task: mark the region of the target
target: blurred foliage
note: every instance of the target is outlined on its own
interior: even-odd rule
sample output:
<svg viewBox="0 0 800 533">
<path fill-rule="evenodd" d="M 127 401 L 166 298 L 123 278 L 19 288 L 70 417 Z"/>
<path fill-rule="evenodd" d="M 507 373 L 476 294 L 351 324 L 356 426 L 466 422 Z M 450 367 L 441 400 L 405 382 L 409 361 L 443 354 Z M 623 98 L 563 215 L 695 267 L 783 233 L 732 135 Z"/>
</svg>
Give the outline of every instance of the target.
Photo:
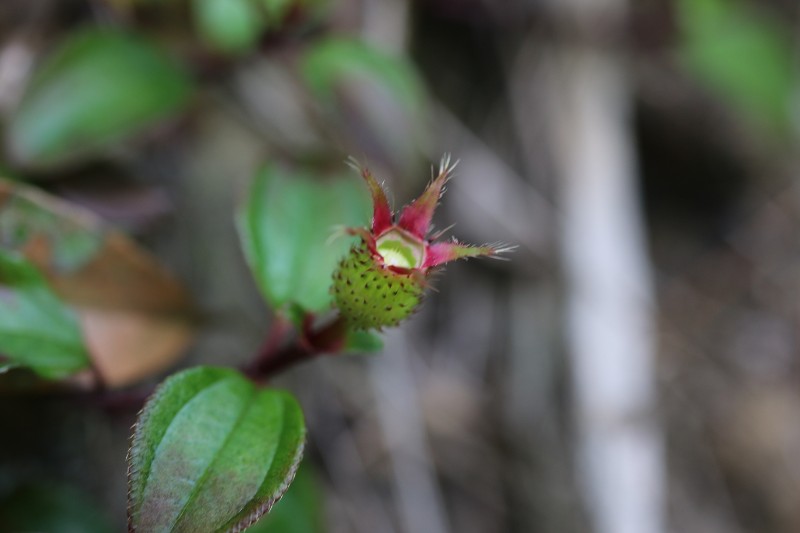
<svg viewBox="0 0 800 533">
<path fill-rule="evenodd" d="M 732 105 L 764 126 L 784 135 L 789 131 L 793 117 L 792 110 L 797 88 L 796 52 L 786 26 L 755 5 L 737 0 L 682 0 L 677 4 L 682 32 L 681 55 L 687 66 L 700 80 L 719 93 Z"/>
<path fill-rule="evenodd" d="M 385 87 L 408 110 L 414 114 L 421 113 L 422 89 L 412 66 L 401 58 L 388 55 L 360 41 L 340 38 L 333 38 L 315 43 L 304 55 L 302 65 L 302 74 L 317 98 L 324 103 L 332 103 L 340 94 L 344 94 L 343 84 L 350 83 L 355 79 L 368 79 Z"/>
<path fill-rule="evenodd" d="M 9 361 L 0 361 L 0 370 L 19 364 L 27 366 L 45 378 L 64 378 L 90 366 L 89 359 L 76 317 L 54 294 L 37 268 L 19 256 L 0 249 L 0 351 Z"/>
<path fill-rule="evenodd" d="M 264 22 L 258 11 L 257 7 L 252 0 L 195 0 L 193 4 L 194 14 L 198 31 L 211 46 L 224 52 L 239 52 L 250 49 L 257 41 L 263 29 Z"/>
<path fill-rule="evenodd" d="M 0 194 L 4 199 L 0 215 L 0 245 L 7 249 L 20 250 L 38 243 L 46 243 L 48 247 L 48 260 L 56 271 L 73 272 L 86 265 L 102 246 L 103 234 L 98 228 L 94 227 L 84 218 L 60 209 L 64 206 L 36 189 L 20 184 L 14 184 L 0 180 Z"/>
<path fill-rule="evenodd" d="M 141 132 L 146 128 L 182 109 L 187 104 L 191 85 L 179 66 L 143 37 L 113 29 L 87 28 L 74 32 L 48 56 L 31 81 L 24 98 L 9 124 L 8 134 L 11 157 L 24 166 L 50 166 L 73 161 L 77 158 L 93 155 Z"/>
<path fill-rule="evenodd" d="M 331 123 L 337 136 L 345 135 L 351 139 L 350 144 L 363 150 L 369 150 L 368 155 L 387 161 L 394 168 L 410 172 L 419 157 L 420 150 L 428 141 L 428 126 L 426 95 L 419 75 L 406 58 L 391 55 L 357 40 L 346 38 L 328 38 L 311 43 L 301 57 L 299 69 L 303 79 L 319 107 Z"/>
<path fill-rule="evenodd" d="M 151 255 L 125 236 L 109 227 L 91 212 L 70 204 L 30 186 L 0 179 L 0 249 L 22 254 L 36 271 L 45 275 L 41 282 L 54 293 L 48 305 L 70 306 L 69 315 L 80 329 L 74 340 L 83 352 L 88 352 L 95 367 L 99 369 L 107 386 L 127 385 L 169 365 L 179 356 L 189 339 L 191 329 L 188 318 L 192 311 L 192 304 L 185 290 Z M 24 351 L 42 357 L 35 345 L 48 337 L 29 337 Z M 54 348 L 50 356 L 55 357 L 59 351 Z M 17 363 L 27 361 L 16 356 Z M 4 351 L 0 339 L 0 354 Z M 58 316 L 46 312 L 44 316 Z M 72 310 L 80 312 L 75 317 Z"/>
<path fill-rule="evenodd" d="M 266 32 L 279 31 L 288 18 L 295 12 L 301 12 L 307 21 L 312 21 L 321 16 L 326 2 L 322 0 L 192 0 L 192 8 L 198 33 L 210 47 L 220 52 L 234 55 L 250 51 L 255 48 Z"/>
</svg>

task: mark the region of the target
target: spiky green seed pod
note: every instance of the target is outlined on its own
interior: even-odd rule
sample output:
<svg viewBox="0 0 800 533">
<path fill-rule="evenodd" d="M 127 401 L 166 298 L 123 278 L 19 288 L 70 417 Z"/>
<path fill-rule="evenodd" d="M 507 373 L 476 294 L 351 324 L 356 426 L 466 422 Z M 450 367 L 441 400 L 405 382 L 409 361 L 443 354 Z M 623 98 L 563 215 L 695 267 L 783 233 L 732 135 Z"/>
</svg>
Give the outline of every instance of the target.
<svg viewBox="0 0 800 533">
<path fill-rule="evenodd" d="M 494 257 L 514 247 L 482 246 L 478 247 L 461 244 L 454 239 L 449 242 L 432 242 L 437 237 L 427 238 L 432 218 L 445 184 L 451 176 L 456 164 L 450 165 L 449 156 L 445 156 L 440 165 L 438 174 L 419 198 L 403 209 L 396 224 L 384 191 L 369 171 L 353 162 L 369 187 L 374 202 L 371 228 L 350 228 L 349 233 L 360 236 L 361 240 L 340 263 L 335 273 L 332 287 L 335 303 L 345 321 L 355 329 L 380 329 L 386 326 L 395 326 L 412 314 L 421 303 L 431 271 L 439 266 L 456 259 L 480 256 Z"/>
</svg>

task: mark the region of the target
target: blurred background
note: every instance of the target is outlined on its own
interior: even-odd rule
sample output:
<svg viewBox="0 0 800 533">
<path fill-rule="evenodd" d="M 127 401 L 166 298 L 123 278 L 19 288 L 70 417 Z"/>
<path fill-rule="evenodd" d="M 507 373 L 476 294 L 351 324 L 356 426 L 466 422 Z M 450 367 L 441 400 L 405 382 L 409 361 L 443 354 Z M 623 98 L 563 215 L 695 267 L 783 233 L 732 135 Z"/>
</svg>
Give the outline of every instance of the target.
<svg viewBox="0 0 800 533">
<path fill-rule="evenodd" d="M 122 277 L 99 290 L 103 305 L 80 316 L 96 365 L 114 390 L 111 396 L 91 392 L 90 377 L 73 378 L 70 392 L 26 385 L 25 373 L 9 372 L 0 385 L 0 531 L 117 531 L 125 529 L 127 446 L 140 392 L 178 368 L 199 364 L 243 365 L 257 352 L 273 320 L 243 259 L 234 219 L 253 175 L 267 162 L 323 180 L 350 172 L 343 163 L 350 154 L 369 164 L 401 206 L 421 192 L 444 151 L 462 160 L 434 221 L 468 243 L 506 241 L 520 246 L 506 261 L 476 260 L 449 265 L 417 316 L 386 335 L 382 354 L 320 359 L 289 371 L 276 382 L 299 395 L 310 433 L 302 476 L 263 531 L 396 533 L 587 532 L 787 533 L 800 531 L 800 308 L 800 187 L 797 176 L 800 5 L 790 0 L 217 0 L 6 0 L 0 3 L 0 119 L 2 123 L 0 243 L 48 263 L 24 228 L 48 234 L 54 246 L 73 235 L 67 220 L 125 242 L 80 242 L 88 248 L 110 246 L 110 262 L 147 274 L 144 289 Z M 190 308 L 192 327 L 164 320 L 159 311 Z M 161 295 L 133 305 L 137 293 Z M 187 290 L 165 296 L 178 280 Z"/>
</svg>

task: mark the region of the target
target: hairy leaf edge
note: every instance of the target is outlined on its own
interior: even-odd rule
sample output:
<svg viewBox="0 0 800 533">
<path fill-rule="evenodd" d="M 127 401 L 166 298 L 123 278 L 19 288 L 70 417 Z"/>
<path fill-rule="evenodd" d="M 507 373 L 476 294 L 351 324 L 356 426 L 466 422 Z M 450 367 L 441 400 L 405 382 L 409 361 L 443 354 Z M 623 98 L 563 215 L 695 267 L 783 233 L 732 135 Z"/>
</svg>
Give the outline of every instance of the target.
<svg viewBox="0 0 800 533">
<path fill-rule="evenodd" d="M 283 482 L 271 497 L 259 506 L 235 525 L 229 529 L 226 533 L 240 533 L 251 527 L 264 516 L 269 513 L 272 508 L 285 494 L 296 476 L 300 464 L 305 450 L 305 437 L 306 431 L 304 431 L 302 440 L 292 460 L 292 465 Z"/>
<path fill-rule="evenodd" d="M 134 484 L 141 481 L 141 472 L 133 467 L 133 457 L 141 453 L 142 439 L 141 427 L 145 426 L 149 418 L 152 405 L 164 394 L 169 378 L 160 384 L 137 415 L 136 421 L 132 427 L 131 445 L 128 451 L 126 459 L 127 465 L 127 478 L 128 482 L 127 507 L 128 533 L 136 533 L 136 528 L 133 522 L 135 505 L 132 496 Z M 284 495 L 295 478 L 305 450 L 307 433 L 307 429 L 304 424 L 299 446 L 296 451 L 289 470 L 280 486 L 270 497 L 237 523 L 226 531 L 226 533 L 240 533 L 251 527 L 265 515 L 269 513 L 272 508 Z M 229 368 L 197 367 L 197 371 L 203 368 L 214 368 L 219 371 L 236 373 Z M 224 375 L 219 377 L 224 380 Z"/>
<path fill-rule="evenodd" d="M 136 533 L 134 522 L 134 509 L 136 505 L 133 499 L 134 486 L 140 483 L 142 474 L 138 468 L 133 468 L 133 459 L 141 454 L 143 435 L 140 430 L 147 424 L 152 411 L 152 407 L 166 392 L 166 386 L 172 379 L 181 374 L 176 374 L 163 381 L 148 399 L 143 407 L 137 414 L 136 421 L 132 427 L 131 443 L 126 457 L 128 489 L 127 498 L 128 533 Z M 224 373 L 236 374 L 232 369 L 217 367 L 206 367 L 202 366 L 187 370 L 182 376 L 185 380 L 191 372 L 200 372 L 204 370 L 213 369 L 221 373 L 220 379 L 224 379 Z M 193 397 L 197 395 L 199 391 Z"/>
</svg>

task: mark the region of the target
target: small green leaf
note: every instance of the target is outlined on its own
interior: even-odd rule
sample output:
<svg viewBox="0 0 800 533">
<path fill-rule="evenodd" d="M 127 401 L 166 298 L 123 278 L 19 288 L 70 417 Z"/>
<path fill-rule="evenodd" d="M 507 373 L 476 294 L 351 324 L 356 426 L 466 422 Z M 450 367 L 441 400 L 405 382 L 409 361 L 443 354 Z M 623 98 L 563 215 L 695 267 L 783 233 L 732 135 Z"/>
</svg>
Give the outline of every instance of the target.
<svg viewBox="0 0 800 533">
<path fill-rule="evenodd" d="M 195 20 L 199 33 L 213 48 L 223 52 L 234 53 L 247 51 L 254 46 L 265 26 L 264 16 L 257 8 L 252 0 L 194 0 L 193 7 Z"/>
<path fill-rule="evenodd" d="M 682 0 L 678 5 L 683 39 L 680 50 L 681 58 L 689 69 L 710 88 L 718 92 L 730 104 L 761 123 L 785 132 L 792 118 L 791 109 L 798 72 L 794 67 L 795 54 L 788 27 L 782 27 L 778 20 L 769 18 L 765 11 L 758 11 L 757 4 L 726 0 Z"/>
<path fill-rule="evenodd" d="M 275 390 L 260 390 L 234 370 L 219 368 L 199 367 L 171 376 L 147 402 L 136 425 L 129 460 L 129 521 L 132 529 L 140 533 L 165 532 L 190 532 L 195 533 L 241 531 L 266 513 L 285 491 L 292 479 L 302 454 L 306 429 L 300 407 L 290 394 Z"/>
<path fill-rule="evenodd" d="M 9 360 L 0 363 L 4 370 L 16 365 L 28 366 L 43 377 L 53 379 L 66 377 L 89 366 L 89 358 L 76 317 L 53 293 L 41 273 L 31 264 L 16 254 L 0 249 L 0 353 Z"/>
<path fill-rule="evenodd" d="M 298 4 L 303 4 L 302 0 L 256 0 L 266 15 L 266 18 L 270 26 L 274 27 L 279 25 L 285 18 L 291 8 Z"/>
<path fill-rule="evenodd" d="M 114 531 L 100 507 L 81 492 L 71 487 L 58 485 L 20 487 L 0 502 L 0 531 L 56 533 L 110 533 Z"/>
<path fill-rule="evenodd" d="M 248 533 L 320 533 L 324 532 L 323 521 L 323 503 L 322 496 L 313 474 L 309 469 L 308 465 L 304 463 L 300 468 L 294 481 L 284 496 L 274 507 L 270 514 L 253 527 L 247 530 Z"/>
<path fill-rule="evenodd" d="M 365 330 L 349 330 L 346 335 L 344 351 L 354 353 L 365 353 L 376 352 L 382 350 L 384 346 L 382 338 L 377 334 L 373 332 Z"/>
<path fill-rule="evenodd" d="M 419 112 L 423 96 L 421 84 L 411 64 L 401 58 L 386 54 L 357 40 L 334 38 L 317 42 L 305 52 L 301 66 L 301 71 L 307 83 L 317 97 L 326 102 L 332 101 L 335 97 L 338 85 L 355 77 L 365 78 L 381 84 L 390 90 L 394 96 L 400 100 L 407 109 Z"/>
<path fill-rule="evenodd" d="M 332 298 L 329 291 L 333 273 L 339 260 L 354 241 L 353 237 L 335 236 L 336 229 L 345 226 L 365 226 L 369 216 L 369 202 L 365 188 L 353 175 L 334 180 L 315 180 L 307 173 L 291 172 L 272 165 L 265 168 L 256 176 L 246 205 L 238 219 L 242 244 L 251 269 L 266 299 L 275 309 L 288 309 L 295 304 L 310 312 L 319 312 L 330 308 Z"/>
<path fill-rule="evenodd" d="M 314 42 L 304 51 L 299 64 L 301 75 L 320 108 L 328 115 L 343 143 L 361 147 L 368 151 L 364 155 L 384 161 L 394 168 L 409 172 L 420 162 L 421 147 L 426 145 L 430 130 L 424 89 L 420 77 L 410 62 L 404 57 L 391 55 L 357 40 L 333 38 Z"/>
<path fill-rule="evenodd" d="M 111 29 L 88 28 L 72 34 L 49 56 L 33 78 L 19 107 L 10 122 L 8 135 L 11 152 L 18 162 L 34 166 L 46 166 L 67 162 L 82 156 L 93 155 L 140 132 L 148 126 L 175 113 L 186 104 L 190 89 L 187 77 L 153 45 L 139 37 Z"/>
</svg>

